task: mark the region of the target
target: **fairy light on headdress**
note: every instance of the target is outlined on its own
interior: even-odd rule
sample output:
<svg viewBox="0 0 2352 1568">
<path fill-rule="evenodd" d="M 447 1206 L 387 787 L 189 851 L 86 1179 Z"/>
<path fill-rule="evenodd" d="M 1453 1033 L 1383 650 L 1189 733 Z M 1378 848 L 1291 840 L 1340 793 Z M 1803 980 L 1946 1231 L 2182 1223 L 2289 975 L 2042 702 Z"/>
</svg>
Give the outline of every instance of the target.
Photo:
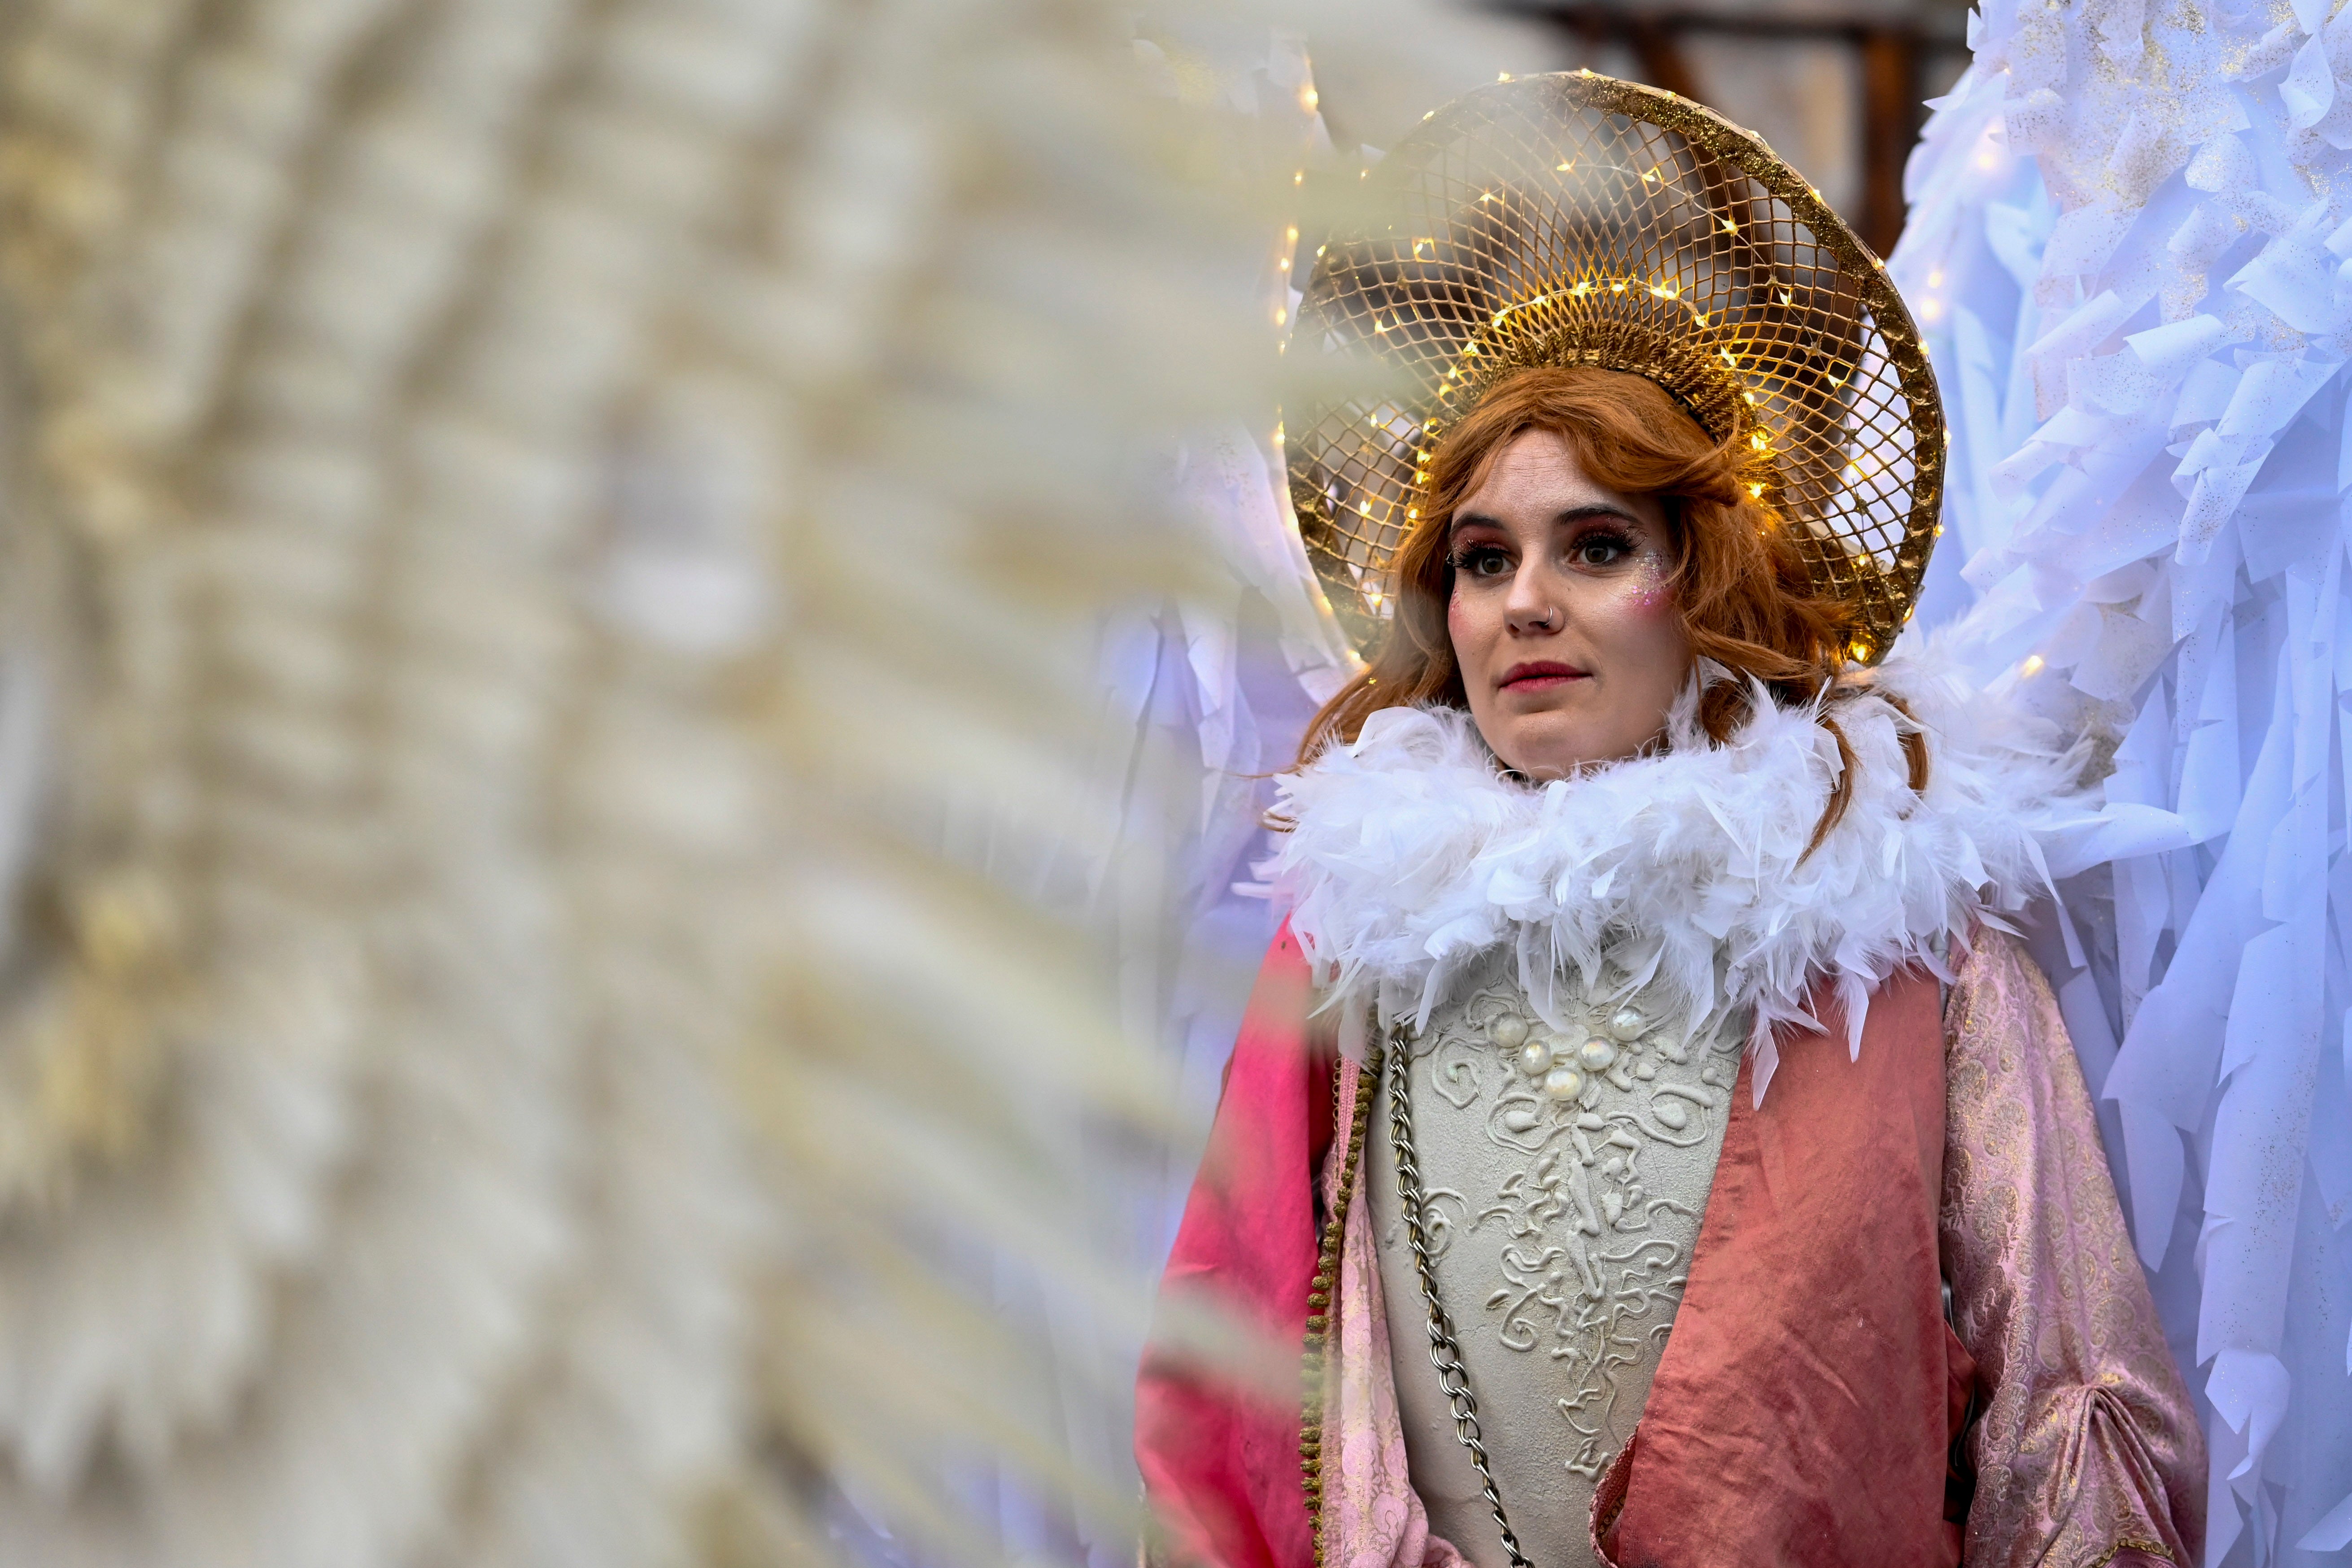
<svg viewBox="0 0 2352 1568">
<path fill-rule="evenodd" d="M 1895 641 L 1917 594 L 1936 534 L 1945 465 L 1941 406 L 1918 333 L 1879 262 L 1804 181 L 1757 138 L 1676 95 L 1580 71 L 1496 82 L 1432 113 L 1376 170 L 1379 218 L 1326 242 L 1297 312 L 1296 341 L 1360 367 L 1369 391 L 1298 409 L 1286 455 L 1302 535 L 1334 610 L 1363 647 L 1385 617 L 1387 566 L 1420 511 L 1429 457 L 1446 429 L 1504 378 L 1533 365 L 1584 365 L 1642 375 L 1665 389 L 1715 439 L 1733 442 L 1746 464 L 1745 486 L 1790 529 L 1817 582 L 1856 610 L 1855 659 L 1875 663 Z"/>
</svg>

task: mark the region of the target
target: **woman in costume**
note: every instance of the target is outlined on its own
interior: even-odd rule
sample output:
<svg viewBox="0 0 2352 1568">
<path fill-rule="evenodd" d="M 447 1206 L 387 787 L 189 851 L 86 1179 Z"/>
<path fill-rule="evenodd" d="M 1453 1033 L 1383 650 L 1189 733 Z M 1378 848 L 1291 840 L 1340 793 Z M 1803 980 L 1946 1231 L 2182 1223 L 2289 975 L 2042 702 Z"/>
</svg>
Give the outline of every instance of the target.
<svg viewBox="0 0 2352 1568">
<path fill-rule="evenodd" d="M 1875 260 L 1761 143 L 1674 97 L 1580 73 L 1495 86 L 1442 110 L 1381 164 L 1381 220 L 1328 245 L 1300 311 L 1297 345 L 1362 390 L 1318 407 L 1289 444 L 1294 502 L 1332 601 L 1378 652 L 1318 716 L 1284 793 L 1276 884 L 1291 913 L 1259 979 L 1167 1277 L 1170 1298 L 1211 1305 L 1304 1357 L 1306 1406 L 1157 1350 L 1139 1385 L 1138 1452 L 1171 1563 L 1643 1565 L 2192 1563 L 2201 1536 L 2202 1444 L 2126 1235 L 2063 1023 L 2011 925 L 2062 863 L 2084 762 L 2000 702 L 1915 659 L 1883 663 L 1924 573 L 1941 492 L 1941 417 L 1915 330 Z"/>
</svg>

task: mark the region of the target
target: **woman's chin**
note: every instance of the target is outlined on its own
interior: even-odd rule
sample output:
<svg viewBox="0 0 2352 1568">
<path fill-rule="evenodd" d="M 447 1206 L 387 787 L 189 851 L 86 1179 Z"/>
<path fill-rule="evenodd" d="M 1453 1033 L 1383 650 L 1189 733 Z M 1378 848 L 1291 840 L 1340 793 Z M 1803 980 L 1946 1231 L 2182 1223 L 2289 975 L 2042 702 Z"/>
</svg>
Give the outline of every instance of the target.
<svg viewBox="0 0 2352 1568">
<path fill-rule="evenodd" d="M 1490 749 L 1511 769 L 1535 782 L 1550 782 L 1596 767 L 1630 758 L 1643 749 L 1640 741 L 1621 742 L 1618 737 L 1595 734 L 1582 726 L 1517 726 L 1497 745 L 1494 737 L 1487 737 Z"/>
<path fill-rule="evenodd" d="M 1514 771 L 1539 783 L 1550 783 L 1557 779 L 1568 779 L 1605 762 L 1618 762 L 1633 754 L 1633 748 L 1613 751 L 1601 746 L 1559 746 L 1553 742 L 1551 746 L 1513 746 L 1506 750 L 1496 747 L 1496 755 Z"/>
</svg>

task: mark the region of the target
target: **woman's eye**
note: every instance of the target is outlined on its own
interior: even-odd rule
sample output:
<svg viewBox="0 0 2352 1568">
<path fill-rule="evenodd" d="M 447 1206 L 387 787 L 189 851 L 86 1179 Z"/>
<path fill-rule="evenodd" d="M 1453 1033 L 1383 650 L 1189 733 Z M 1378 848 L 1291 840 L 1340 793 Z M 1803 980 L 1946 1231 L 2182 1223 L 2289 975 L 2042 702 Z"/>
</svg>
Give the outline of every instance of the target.
<svg viewBox="0 0 2352 1568">
<path fill-rule="evenodd" d="M 1627 541 L 1607 536 L 1595 536 L 1578 541 L 1571 549 L 1571 559 L 1577 565 L 1597 568 L 1612 564 L 1629 553 L 1631 549 Z"/>
<path fill-rule="evenodd" d="M 1489 579 L 1507 574 L 1509 568 L 1508 557 L 1502 550 L 1491 546 L 1474 546 L 1457 552 L 1454 561 L 1456 571 L 1471 577 Z"/>
</svg>

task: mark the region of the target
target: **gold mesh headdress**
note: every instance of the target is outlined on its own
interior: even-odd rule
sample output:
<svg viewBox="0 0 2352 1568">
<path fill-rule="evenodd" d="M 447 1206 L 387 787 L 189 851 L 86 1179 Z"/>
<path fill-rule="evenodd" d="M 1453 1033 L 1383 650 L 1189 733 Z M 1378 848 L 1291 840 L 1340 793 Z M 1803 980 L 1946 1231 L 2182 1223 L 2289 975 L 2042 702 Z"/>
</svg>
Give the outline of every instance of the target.
<svg viewBox="0 0 2352 1568">
<path fill-rule="evenodd" d="M 1916 330 L 1880 264 L 1796 172 L 1758 139 L 1689 100 L 1649 88 L 1580 72 L 1533 77 L 1477 89 L 1433 113 L 1374 171 L 1382 219 L 1328 243 L 1300 305 L 1292 351 L 1363 357 L 1381 390 L 1310 408 L 1287 433 L 1289 481 L 1303 538 L 1336 612 L 1363 647 L 1381 625 L 1388 566 L 1416 513 L 1417 477 L 1443 431 L 1507 373 L 1534 364 L 1580 364 L 1641 374 L 1668 390 L 1714 437 L 1748 443 L 1759 494 L 1793 530 L 1816 582 L 1857 610 L 1854 658 L 1875 663 L 1895 638 L 1916 595 L 1937 530 L 1945 455 L 1940 402 Z"/>
</svg>

